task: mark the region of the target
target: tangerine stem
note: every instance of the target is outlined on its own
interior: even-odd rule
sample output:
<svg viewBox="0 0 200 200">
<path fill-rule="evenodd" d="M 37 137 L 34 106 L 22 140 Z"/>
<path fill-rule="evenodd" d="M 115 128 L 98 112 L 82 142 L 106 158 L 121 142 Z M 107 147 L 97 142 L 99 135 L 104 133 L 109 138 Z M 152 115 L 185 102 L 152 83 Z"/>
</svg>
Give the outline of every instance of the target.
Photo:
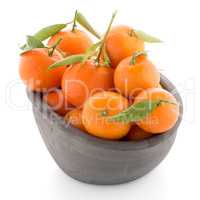
<svg viewBox="0 0 200 200">
<path fill-rule="evenodd" d="M 135 36 L 137 36 L 134 30 L 132 29 L 131 29 L 128 34 L 132 37 Z"/>
<path fill-rule="evenodd" d="M 106 32 L 102 40 L 101 45 L 99 49 L 99 50 L 96 61 L 99 63 L 100 61 L 100 57 L 104 47 L 106 38 L 107 38 L 107 36 L 110 31 L 112 24 L 117 13 L 117 11 L 115 11 L 112 15 L 112 17 L 109 24 Z"/>
<path fill-rule="evenodd" d="M 64 58 L 66 57 L 66 54 L 61 50 L 57 48 L 56 50 L 60 53 L 61 57 Z"/>
<path fill-rule="evenodd" d="M 73 33 L 76 27 L 76 23 L 77 13 L 78 11 L 76 9 L 73 21 L 72 31 Z"/>
<path fill-rule="evenodd" d="M 59 38 L 52 46 L 48 47 L 48 55 L 51 56 L 52 56 L 56 48 L 60 43 L 62 40 L 62 38 Z"/>
</svg>

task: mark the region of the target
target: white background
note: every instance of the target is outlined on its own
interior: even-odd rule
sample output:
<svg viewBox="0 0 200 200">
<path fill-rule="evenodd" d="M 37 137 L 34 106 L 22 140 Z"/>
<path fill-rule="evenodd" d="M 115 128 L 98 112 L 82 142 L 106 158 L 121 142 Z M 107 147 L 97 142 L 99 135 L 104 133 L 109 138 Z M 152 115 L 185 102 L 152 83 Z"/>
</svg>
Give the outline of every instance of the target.
<svg viewBox="0 0 200 200">
<path fill-rule="evenodd" d="M 48 1 L 44 0 L 11 0 L 7 0 L 0 3 L 0 200 L 38 200 L 42 199 L 55 200 L 95 200 L 105 200 L 109 199 L 119 200 L 124 199 L 147 200 L 162 200 L 177 199 L 186 200 L 190 199 L 195 200 L 200 199 L 199 187 L 200 173 L 200 134 L 199 130 L 200 96 L 200 29 L 199 25 L 200 13 L 199 0 L 154 0 L 148 1 L 141 0 L 103 1 L 73 0 L 69 1 L 65 0 Z M 153 172 L 134 182 L 117 186 L 93 186 L 78 182 L 65 175 L 56 165 L 47 151 L 41 139 L 33 117 L 30 104 L 25 94 L 25 88 L 19 80 L 18 71 L 18 44 L 23 42 L 25 35 L 32 34 L 43 26 L 70 21 L 75 9 L 81 10 L 99 31 L 104 31 L 112 13 L 116 8 L 119 12 L 114 24 L 126 24 L 153 34 L 163 40 L 164 44 L 153 44 L 147 46 L 150 58 L 165 75 L 176 84 L 183 97 L 185 110 L 183 122 L 178 131 L 178 136 L 172 149 L 167 157 Z"/>
</svg>

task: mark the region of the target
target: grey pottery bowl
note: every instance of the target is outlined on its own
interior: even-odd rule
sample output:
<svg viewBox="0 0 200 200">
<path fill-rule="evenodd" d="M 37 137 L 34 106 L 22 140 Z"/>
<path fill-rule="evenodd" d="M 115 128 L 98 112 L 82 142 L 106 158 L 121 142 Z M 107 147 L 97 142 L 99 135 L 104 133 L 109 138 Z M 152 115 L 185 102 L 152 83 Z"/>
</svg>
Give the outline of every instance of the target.
<svg viewBox="0 0 200 200">
<path fill-rule="evenodd" d="M 171 148 L 174 142 L 178 128 L 180 124 L 182 116 L 182 100 L 174 85 L 166 78 L 162 74 L 161 79 L 161 83 L 163 87 L 169 91 L 173 91 L 173 93 L 180 104 L 180 116 L 175 126 L 170 130 L 164 134 L 155 136 L 154 137 L 137 142 L 129 141 L 108 141 L 91 136 L 71 126 L 67 126 L 62 117 L 58 116 L 55 112 L 53 112 L 49 106 L 41 100 L 41 94 L 30 91 L 27 91 L 28 96 L 32 103 L 34 116 L 42 137 L 47 148 L 59 167 L 67 174 L 77 180 L 88 183 L 93 184 L 106 185 L 119 184 L 132 181 L 146 174 L 156 167 L 166 156 Z"/>
</svg>

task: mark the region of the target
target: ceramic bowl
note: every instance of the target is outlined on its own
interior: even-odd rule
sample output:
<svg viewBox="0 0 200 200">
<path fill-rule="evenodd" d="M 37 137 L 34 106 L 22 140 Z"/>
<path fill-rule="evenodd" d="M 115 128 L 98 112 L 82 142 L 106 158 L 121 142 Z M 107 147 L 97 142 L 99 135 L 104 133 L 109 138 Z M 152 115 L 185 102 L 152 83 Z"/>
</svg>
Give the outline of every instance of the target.
<svg viewBox="0 0 200 200">
<path fill-rule="evenodd" d="M 60 168 L 67 174 L 77 180 L 91 184 L 110 185 L 115 184 L 119 184 L 131 181 L 143 176 L 153 169 L 166 157 L 174 142 L 178 128 L 182 118 L 182 101 L 180 96 L 174 85 L 165 77 L 161 74 L 161 83 L 164 88 L 170 92 L 172 92 L 180 104 L 180 115 L 178 121 L 172 129 L 163 134 L 152 137 L 139 142 L 129 141 L 109 141 L 94 137 L 75 128 L 66 124 L 62 117 L 58 116 L 46 103 L 42 101 L 41 94 L 26 90 L 28 95 L 28 96 L 32 103 L 33 111 L 35 119 L 44 142 L 48 150 Z"/>
</svg>

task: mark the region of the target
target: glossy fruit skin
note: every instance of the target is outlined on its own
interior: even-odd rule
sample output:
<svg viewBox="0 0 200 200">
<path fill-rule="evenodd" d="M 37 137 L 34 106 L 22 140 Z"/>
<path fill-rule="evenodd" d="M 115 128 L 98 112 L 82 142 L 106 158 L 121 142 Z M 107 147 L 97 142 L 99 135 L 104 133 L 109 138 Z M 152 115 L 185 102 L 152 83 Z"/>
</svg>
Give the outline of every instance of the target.
<svg viewBox="0 0 200 200">
<path fill-rule="evenodd" d="M 146 132 L 140 128 L 136 125 L 134 124 L 131 128 L 131 129 L 127 135 L 126 135 L 125 139 L 129 141 L 139 141 L 152 137 L 152 134 L 147 132 Z"/>
<path fill-rule="evenodd" d="M 147 99 L 150 100 L 154 100 L 158 99 L 165 100 L 176 103 L 176 105 L 168 103 L 163 103 L 160 105 L 150 114 L 144 119 L 137 122 L 136 123 L 140 128 L 147 132 L 149 132 L 153 134 L 163 133 L 167 131 L 173 127 L 177 121 L 179 116 L 179 107 L 178 103 L 173 95 L 167 91 L 163 89 L 159 88 L 151 88 L 141 92 L 135 99 L 134 104 L 143 101 Z"/>
<path fill-rule="evenodd" d="M 46 49 L 35 49 L 30 51 L 29 51 L 22 54 L 20 60 L 19 69 L 19 73 L 21 78 L 28 88 L 35 91 L 45 91 L 51 88 L 58 87 L 61 85 L 61 79 L 63 74 L 65 70 L 65 67 L 59 67 L 55 69 L 51 70 L 48 70 L 48 67 L 52 64 L 60 59 L 61 59 L 61 55 L 56 51 L 54 51 L 54 53 L 50 58 Z"/>
<path fill-rule="evenodd" d="M 62 31 L 51 37 L 52 38 L 48 41 L 48 45 L 50 46 L 54 44 L 58 39 L 62 38 L 62 40 L 58 46 L 56 47 L 68 55 L 78 54 L 85 53 L 86 49 L 90 47 L 92 45 L 92 41 L 85 32 L 76 29 L 73 31 Z"/>
<path fill-rule="evenodd" d="M 81 107 L 84 103 L 87 98 L 97 92 L 104 90 L 109 90 L 109 89 L 114 87 L 113 80 L 113 69 L 110 67 L 104 66 L 100 66 L 96 65 L 94 61 L 90 60 L 83 63 L 85 64 L 78 63 L 71 66 L 66 69 L 62 79 L 62 89 L 66 99 L 73 105 L 77 107 Z"/>
<path fill-rule="evenodd" d="M 141 56 L 136 59 L 136 63 L 134 65 L 130 64 L 131 58 L 132 57 L 128 57 L 122 60 L 119 64 L 115 70 L 114 77 L 114 82 L 115 86 L 118 90 L 120 92 L 127 97 L 132 97 L 136 95 L 141 91 L 145 89 L 156 87 L 158 87 L 160 80 L 160 74 L 156 68 L 145 56 Z"/>
<path fill-rule="evenodd" d="M 66 114 L 64 120 L 65 118 L 66 123 L 70 123 L 73 126 L 83 131 L 85 131 L 85 128 L 82 122 L 82 110 L 80 109 L 74 109 L 70 111 Z"/>
<path fill-rule="evenodd" d="M 64 96 L 62 92 L 62 90 L 58 89 L 56 89 L 56 90 L 48 92 L 49 93 L 44 94 L 43 99 L 48 105 L 52 107 L 53 110 L 57 113 L 62 116 L 65 116 L 67 112 L 71 109 L 72 106 L 69 104 L 67 104 L 64 98 Z"/>
<path fill-rule="evenodd" d="M 121 60 L 134 54 L 135 52 L 144 50 L 144 42 L 136 37 L 133 32 L 131 35 L 132 28 L 127 26 L 121 25 L 122 26 L 117 26 L 113 28 L 112 29 L 108 35 L 108 36 L 106 40 L 106 49 L 107 51 L 113 67 L 115 68 L 119 63 Z"/>
<path fill-rule="evenodd" d="M 91 97 L 85 102 L 82 115 L 82 121 L 86 130 L 92 135 L 102 138 L 107 139 L 114 140 L 119 139 L 123 137 L 127 134 L 131 127 L 130 123 L 116 122 L 112 122 L 108 120 L 108 117 L 112 116 L 120 112 L 128 107 L 128 100 L 124 97 L 119 94 L 114 92 L 104 91 L 105 92 L 100 92 Z"/>
</svg>

